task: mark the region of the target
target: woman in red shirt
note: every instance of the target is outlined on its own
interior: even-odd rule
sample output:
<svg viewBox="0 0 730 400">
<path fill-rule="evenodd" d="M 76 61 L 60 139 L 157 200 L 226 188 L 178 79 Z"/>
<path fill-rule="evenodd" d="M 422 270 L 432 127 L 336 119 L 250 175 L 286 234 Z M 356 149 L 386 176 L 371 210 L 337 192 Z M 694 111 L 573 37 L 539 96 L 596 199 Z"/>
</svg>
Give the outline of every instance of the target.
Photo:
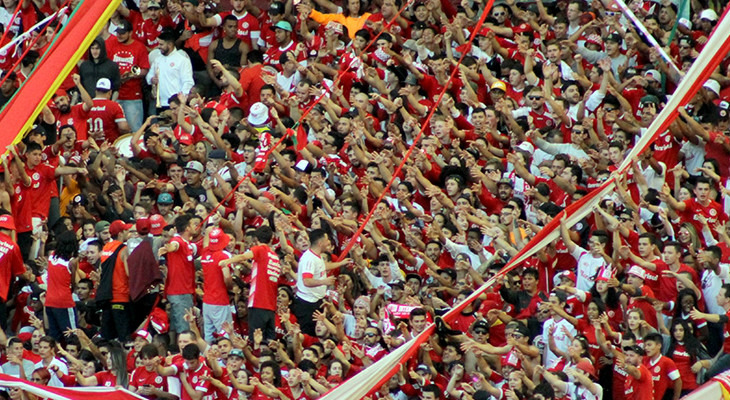
<svg viewBox="0 0 730 400">
<path fill-rule="evenodd" d="M 75 305 L 72 295 L 75 285 L 80 279 L 78 268 L 78 244 L 75 233 L 67 231 L 58 235 L 56 251 L 48 258 L 46 301 L 45 305 L 49 328 L 49 335 L 60 341 L 65 331 L 69 329 L 76 329 L 77 325 Z"/>
<path fill-rule="evenodd" d="M 687 322 L 683 320 L 676 320 L 672 322 L 670 344 L 666 355 L 674 361 L 680 374 L 682 382 L 682 389 L 681 396 L 684 396 L 698 387 L 697 378 L 703 368 L 709 368 L 711 364 L 710 358 L 705 348 L 692 332 L 692 326 Z"/>
</svg>

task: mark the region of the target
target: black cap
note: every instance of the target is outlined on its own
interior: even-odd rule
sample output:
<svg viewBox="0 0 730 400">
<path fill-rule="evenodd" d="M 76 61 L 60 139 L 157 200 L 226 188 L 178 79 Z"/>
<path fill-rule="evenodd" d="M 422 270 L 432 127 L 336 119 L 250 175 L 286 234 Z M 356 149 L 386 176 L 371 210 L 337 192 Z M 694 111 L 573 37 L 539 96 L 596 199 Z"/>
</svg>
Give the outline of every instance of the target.
<svg viewBox="0 0 730 400">
<path fill-rule="evenodd" d="M 39 134 L 44 136 L 47 135 L 47 131 L 46 130 L 43 126 L 38 124 L 34 124 L 31 129 L 30 132 L 31 133 Z"/>
<path fill-rule="evenodd" d="M 73 205 L 78 205 L 85 206 L 89 203 L 88 202 L 86 198 L 83 194 L 79 194 L 75 196 L 74 195 L 73 201 L 72 199 Z"/>
<path fill-rule="evenodd" d="M 623 349 L 624 353 L 630 351 L 634 352 L 639 355 L 643 356 L 646 354 L 644 349 L 637 344 L 634 344 L 636 345 L 622 347 L 624 348 Z"/>
<path fill-rule="evenodd" d="M 621 35 L 617 33 L 613 33 L 609 35 L 604 39 L 604 42 L 609 41 L 611 41 L 620 44 L 622 43 L 623 39 Z"/>
<path fill-rule="evenodd" d="M 270 14 L 268 15 L 279 15 L 283 14 L 285 10 L 285 6 L 284 3 L 277 1 L 271 3 L 268 13 Z"/>
<path fill-rule="evenodd" d="M 399 287 L 402 289 L 405 287 L 404 282 L 401 280 L 397 280 L 389 283 L 387 284 L 391 287 Z"/>
<path fill-rule="evenodd" d="M 115 31 L 117 34 L 121 34 L 129 32 L 133 31 L 132 30 L 132 26 L 130 22 L 126 20 L 122 20 Z"/>
<path fill-rule="evenodd" d="M 211 151 L 210 150 L 209 157 L 211 159 L 215 159 L 226 160 L 227 156 L 225 150 L 221 149 L 215 149 Z"/>
<path fill-rule="evenodd" d="M 472 330 L 480 329 L 484 329 L 488 331 L 489 331 L 489 327 L 490 327 L 488 322 L 482 319 L 478 320 L 472 325 Z"/>
</svg>

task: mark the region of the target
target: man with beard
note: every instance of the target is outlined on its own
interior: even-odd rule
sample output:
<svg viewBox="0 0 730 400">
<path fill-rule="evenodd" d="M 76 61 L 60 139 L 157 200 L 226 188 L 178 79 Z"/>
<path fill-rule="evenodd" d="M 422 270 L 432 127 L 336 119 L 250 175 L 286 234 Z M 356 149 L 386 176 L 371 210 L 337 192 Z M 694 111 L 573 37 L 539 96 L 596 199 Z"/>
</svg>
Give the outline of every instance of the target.
<svg viewBox="0 0 730 400">
<path fill-rule="evenodd" d="M 65 90 L 61 89 L 57 90 L 53 98 L 53 102 L 56 108 L 54 112 L 54 116 L 56 120 L 57 128 L 66 125 L 71 125 L 75 127 L 77 132 L 77 140 L 87 140 L 87 124 L 88 114 L 93 106 L 93 101 L 90 95 L 85 89 L 81 83 L 81 77 L 75 73 L 72 77 L 74 83 L 81 95 L 82 103 L 71 107 L 69 97 Z"/>
<path fill-rule="evenodd" d="M 152 85 L 156 85 L 157 89 L 155 94 L 157 109 L 166 109 L 170 107 L 168 100 L 174 95 L 181 93 L 189 93 L 194 84 L 192 66 L 190 59 L 185 52 L 176 48 L 175 41 L 177 36 L 173 30 L 166 29 L 158 36 L 160 56 L 155 58 L 146 77 L 148 84 Z"/>
</svg>

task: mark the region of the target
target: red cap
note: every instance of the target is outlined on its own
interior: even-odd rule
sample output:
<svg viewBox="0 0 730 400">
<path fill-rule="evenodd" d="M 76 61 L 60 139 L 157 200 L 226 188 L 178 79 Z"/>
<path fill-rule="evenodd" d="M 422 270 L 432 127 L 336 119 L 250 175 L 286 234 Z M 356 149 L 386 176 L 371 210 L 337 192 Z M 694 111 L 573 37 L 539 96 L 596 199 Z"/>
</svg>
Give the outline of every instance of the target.
<svg viewBox="0 0 730 400">
<path fill-rule="evenodd" d="M 16 226 L 15 225 L 13 216 L 9 214 L 4 214 L 6 215 L 0 215 L 0 229 L 15 230 L 16 230 Z"/>
<path fill-rule="evenodd" d="M 570 280 L 575 283 L 577 282 L 576 274 L 574 272 L 570 271 L 565 271 L 561 273 L 560 276 L 561 279 L 566 278 Z"/>
<path fill-rule="evenodd" d="M 211 108 L 215 109 L 215 110 L 219 116 L 227 109 L 225 105 L 221 103 L 214 101 L 210 101 L 204 105 L 204 108 Z"/>
<path fill-rule="evenodd" d="M 140 337 L 144 339 L 149 343 L 152 343 L 152 336 L 148 331 L 144 330 L 138 330 L 137 332 L 132 335 L 132 338 Z"/>
<path fill-rule="evenodd" d="M 127 223 L 125 223 L 120 220 L 115 220 L 110 224 L 109 229 L 110 235 L 113 237 L 117 236 L 120 232 L 128 230 L 134 225 Z"/>
<path fill-rule="evenodd" d="M 596 282 L 601 281 L 603 281 L 608 282 L 613 276 L 613 272 L 611 268 L 602 267 L 599 271 L 599 272 L 596 278 Z"/>
<path fill-rule="evenodd" d="M 183 134 L 179 136 L 178 142 L 183 145 L 192 145 L 193 143 L 193 139 L 191 135 L 186 133 Z"/>
<path fill-rule="evenodd" d="M 229 236 L 220 228 L 215 228 L 210 231 L 209 236 L 209 248 L 214 251 L 219 251 L 224 249 L 228 244 L 230 240 Z"/>
<path fill-rule="evenodd" d="M 513 32 L 516 33 L 530 32 L 533 31 L 532 27 L 528 24 L 527 23 L 523 23 L 515 27 L 513 27 Z"/>
<path fill-rule="evenodd" d="M 60 97 L 64 96 L 68 97 L 68 96 L 67 92 L 63 89 L 58 89 L 55 93 L 53 97 Z"/>
<path fill-rule="evenodd" d="M 150 233 L 151 225 L 150 220 L 147 218 L 141 218 L 136 221 L 136 226 L 138 233 L 142 235 L 146 235 Z"/>
<path fill-rule="evenodd" d="M 149 218 L 150 224 L 150 233 L 154 235 L 160 235 L 163 231 L 163 229 L 165 225 L 165 221 L 163 217 L 159 214 L 154 214 Z"/>
<path fill-rule="evenodd" d="M 595 369 L 592 363 L 587 359 L 584 358 L 580 360 L 576 366 L 576 368 L 585 372 L 589 375 L 595 377 Z"/>
</svg>

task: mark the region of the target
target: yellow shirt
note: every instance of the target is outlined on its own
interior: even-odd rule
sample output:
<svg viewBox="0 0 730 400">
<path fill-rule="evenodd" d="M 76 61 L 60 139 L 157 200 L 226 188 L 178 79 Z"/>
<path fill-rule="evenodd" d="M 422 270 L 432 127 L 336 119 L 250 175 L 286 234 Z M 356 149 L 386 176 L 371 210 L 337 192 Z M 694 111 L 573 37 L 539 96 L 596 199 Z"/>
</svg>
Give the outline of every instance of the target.
<svg viewBox="0 0 730 400">
<path fill-rule="evenodd" d="M 314 21 L 324 25 L 331 21 L 337 22 L 343 25 L 347 28 L 349 37 L 354 40 L 355 34 L 358 30 L 362 29 L 368 19 L 371 15 L 371 13 L 365 13 L 358 17 L 346 17 L 342 14 L 324 14 L 312 9 L 310 16 Z"/>
</svg>

